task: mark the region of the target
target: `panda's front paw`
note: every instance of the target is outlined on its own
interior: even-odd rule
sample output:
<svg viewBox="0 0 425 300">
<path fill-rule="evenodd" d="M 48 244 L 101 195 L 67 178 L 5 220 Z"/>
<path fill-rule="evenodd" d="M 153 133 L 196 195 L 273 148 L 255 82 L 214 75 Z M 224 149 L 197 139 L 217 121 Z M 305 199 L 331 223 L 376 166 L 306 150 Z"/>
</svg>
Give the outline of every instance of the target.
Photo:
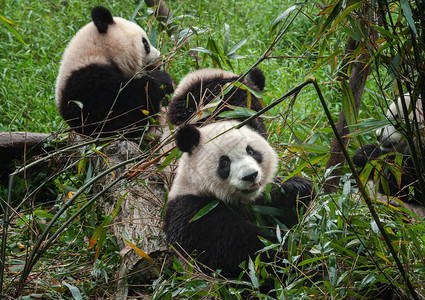
<svg viewBox="0 0 425 300">
<path fill-rule="evenodd" d="M 364 145 L 360 148 L 356 150 L 355 154 L 353 156 L 353 162 L 356 166 L 360 167 L 364 167 L 369 162 L 367 161 L 373 160 L 379 158 L 382 154 L 378 144 L 367 144 L 365 145 Z"/>
<path fill-rule="evenodd" d="M 299 207 L 303 205 L 307 206 L 315 196 L 315 191 L 313 185 L 311 181 L 302 177 L 294 176 L 282 183 L 275 183 L 270 193 L 270 196 L 272 200 L 273 206 L 279 207 L 292 208 Z"/>
<path fill-rule="evenodd" d="M 169 73 L 166 72 L 161 70 L 155 70 L 150 72 L 149 73 L 149 77 L 153 78 L 159 87 L 160 87 L 164 90 L 165 94 L 169 94 L 173 93 L 175 81 L 174 80 Z"/>
</svg>

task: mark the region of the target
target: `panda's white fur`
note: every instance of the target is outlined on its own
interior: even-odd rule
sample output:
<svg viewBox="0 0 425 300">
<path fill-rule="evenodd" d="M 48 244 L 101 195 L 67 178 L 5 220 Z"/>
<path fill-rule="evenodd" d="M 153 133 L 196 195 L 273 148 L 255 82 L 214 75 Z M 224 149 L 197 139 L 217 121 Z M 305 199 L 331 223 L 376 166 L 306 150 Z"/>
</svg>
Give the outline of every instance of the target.
<svg viewBox="0 0 425 300">
<path fill-rule="evenodd" d="M 185 76 L 180 82 L 173 94 L 173 98 L 178 98 L 184 95 L 190 87 L 199 83 L 197 82 L 202 82 L 210 80 L 219 78 L 228 79 L 232 79 L 238 76 L 234 73 L 229 71 L 213 68 L 206 68 L 204 69 L 200 69 L 193 71 Z M 193 95 L 203 100 L 204 95 Z"/>
<path fill-rule="evenodd" d="M 408 146 L 407 141 L 404 137 L 402 132 L 393 125 L 392 124 L 376 131 L 377 138 L 381 143 L 381 149 L 385 152 L 397 152 L 405 154 L 409 154 L 409 150 Z M 421 100 L 416 101 L 415 109 L 413 109 L 410 96 L 408 95 L 404 95 L 404 100 L 409 113 L 408 114 L 409 122 L 412 122 L 415 118 L 419 123 L 423 124 L 424 120 L 424 116 L 422 104 Z M 402 103 L 402 99 L 400 97 L 390 105 L 387 112 L 386 117 L 389 119 L 394 119 L 393 124 L 401 123 L 405 123 Z"/>
<path fill-rule="evenodd" d="M 277 155 L 271 146 L 261 135 L 247 127 L 237 129 L 233 128 L 240 123 L 236 121 L 224 121 L 207 125 L 199 129 L 200 133 L 200 139 L 199 146 L 195 147 L 190 153 L 184 153 L 179 162 L 176 176 L 169 194 L 170 199 L 186 194 L 213 196 L 227 203 L 237 203 L 253 201 L 264 191 L 265 186 L 273 181 L 277 168 Z M 224 155 L 230 158 L 230 173 L 227 179 L 220 179 L 216 171 L 219 165 L 219 159 Z M 260 163 L 247 152 L 248 146 L 259 152 L 262 158 Z M 241 179 L 258 171 L 258 174 L 252 182 Z"/>
<path fill-rule="evenodd" d="M 108 34 L 100 34 L 93 21 L 87 24 L 77 32 L 65 49 L 61 63 L 56 83 L 56 100 L 57 106 L 62 99 L 62 92 L 68 78 L 72 72 L 83 68 L 91 64 L 110 65 L 110 58 L 114 58 L 114 63 L 116 63 L 125 76 L 130 77 L 135 75 L 145 67 L 156 62 L 160 54 L 158 50 L 151 45 L 145 31 L 137 24 L 119 17 L 113 17 L 114 24 L 108 26 Z M 146 54 L 144 49 L 143 38 L 150 44 L 150 52 Z"/>
</svg>

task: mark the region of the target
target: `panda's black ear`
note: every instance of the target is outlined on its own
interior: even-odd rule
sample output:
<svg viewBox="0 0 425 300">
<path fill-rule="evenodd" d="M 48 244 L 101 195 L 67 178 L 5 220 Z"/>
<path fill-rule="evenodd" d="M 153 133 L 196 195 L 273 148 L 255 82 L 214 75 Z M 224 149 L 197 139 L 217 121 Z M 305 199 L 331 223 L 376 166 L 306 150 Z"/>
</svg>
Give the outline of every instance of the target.
<svg viewBox="0 0 425 300">
<path fill-rule="evenodd" d="M 96 6 L 98 7 L 94 7 L 91 11 L 91 16 L 93 21 L 99 32 L 100 33 L 106 33 L 109 25 L 111 25 L 114 23 L 113 18 L 109 10 L 101 6 Z"/>
<path fill-rule="evenodd" d="M 178 149 L 182 151 L 183 152 L 187 152 L 190 154 L 194 148 L 195 148 L 199 145 L 200 139 L 200 131 L 194 125 L 186 124 L 179 128 L 175 135 L 175 139 Z"/>
<path fill-rule="evenodd" d="M 246 80 L 250 83 L 256 86 L 259 90 L 259 91 L 263 91 L 265 86 L 265 78 L 264 74 L 259 68 L 255 67 L 247 74 Z"/>
</svg>

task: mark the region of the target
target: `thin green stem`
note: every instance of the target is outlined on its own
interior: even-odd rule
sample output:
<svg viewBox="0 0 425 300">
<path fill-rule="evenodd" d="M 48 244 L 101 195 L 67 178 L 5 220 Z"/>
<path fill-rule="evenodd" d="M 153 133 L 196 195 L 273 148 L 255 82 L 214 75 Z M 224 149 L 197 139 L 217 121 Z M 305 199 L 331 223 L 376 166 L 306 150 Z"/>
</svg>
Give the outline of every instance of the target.
<svg viewBox="0 0 425 300">
<path fill-rule="evenodd" d="M 0 296 L 2 293 L 3 283 L 4 271 L 5 263 L 6 241 L 7 233 L 9 222 L 9 209 L 10 203 L 9 201 L 5 204 L 4 215 L 3 226 L 2 243 L 0 260 Z M 10 174 L 9 179 L 8 200 L 11 198 L 12 189 L 14 176 Z"/>
<path fill-rule="evenodd" d="M 257 66 L 263 61 L 269 58 L 269 56 L 273 51 L 277 44 L 282 38 L 294 21 L 300 12 L 302 10 L 298 9 L 297 10 L 297 11 L 290 21 L 285 27 L 286 28 L 282 28 L 278 34 L 274 39 L 272 43 L 265 51 L 257 61 L 242 75 L 240 77 L 238 80 L 240 80 L 240 78 L 244 78 L 251 70 Z"/>
<path fill-rule="evenodd" d="M 284 100 L 292 95 L 299 93 L 303 87 L 304 88 L 307 85 L 313 83 L 313 78 L 309 78 L 301 84 L 292 89 L 281 97 L 265 107 L 250 117 L 246 119 L 235 127 L 237 129 L 242 127 L 250 122 L 254 119 L 258 117 L 266 112 L 283 101 Z"/>
</svg>

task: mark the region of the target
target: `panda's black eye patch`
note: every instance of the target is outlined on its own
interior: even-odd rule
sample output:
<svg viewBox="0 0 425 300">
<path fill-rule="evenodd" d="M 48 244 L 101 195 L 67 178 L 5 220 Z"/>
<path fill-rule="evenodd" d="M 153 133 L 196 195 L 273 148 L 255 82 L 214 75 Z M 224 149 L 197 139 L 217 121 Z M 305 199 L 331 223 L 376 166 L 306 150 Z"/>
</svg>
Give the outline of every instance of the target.
<svg viewBox="0 0 425 300">
<path fill-rule="evenodd" d="M 142 40 L 145 50 L 146 54 L 149 54 L 151 49 L 150 50 L 150 45 L 146 38 L 142 38 Z"/>
<path fill-rule="evenodd" d="M 225 155 L 224 155 L 220 157 L 218 165 L 217 172 L 218 175 L 221 179 L 225 179 L 229 177 L 230 171 L 231 161 L 229 157 Z"/>
<path fill-rule="evenodd" d="M 258 151 L 257 151 L 250 146 L 248 145 L 246 148 L 247 154 L 248 154 L 254 158 L 258 163 L 261 163 L 263 159 L 262 154 Z"/>
</svg>

